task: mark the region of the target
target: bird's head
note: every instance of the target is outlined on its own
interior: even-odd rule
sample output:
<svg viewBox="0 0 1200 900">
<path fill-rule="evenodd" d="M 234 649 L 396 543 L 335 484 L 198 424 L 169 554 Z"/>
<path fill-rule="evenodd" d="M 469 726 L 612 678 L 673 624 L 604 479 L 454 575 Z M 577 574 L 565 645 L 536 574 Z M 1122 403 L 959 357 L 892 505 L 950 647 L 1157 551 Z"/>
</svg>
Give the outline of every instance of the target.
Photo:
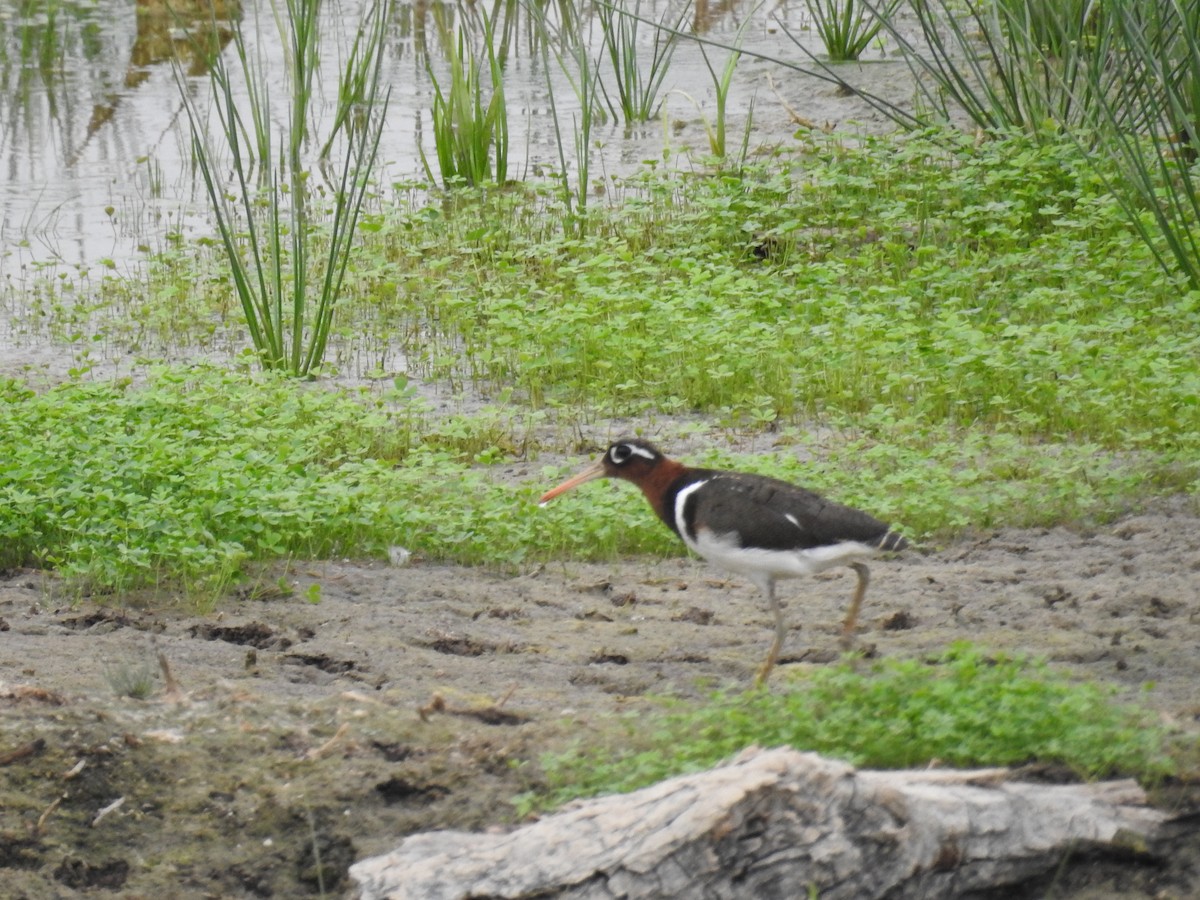
<svg viewBox="0 0 1200 900">
<path fill-rule="evenodd" d="M 598 460 L 572 477 L 548 491 L 539 498 L 539 506 L 589 481 L 606 477 L 624 479 L 638 484 L 644 482 L 648 475 L 666 458 L 652 443 L 636 438 L 623 438 L 612 443 Z"/>
</svg>

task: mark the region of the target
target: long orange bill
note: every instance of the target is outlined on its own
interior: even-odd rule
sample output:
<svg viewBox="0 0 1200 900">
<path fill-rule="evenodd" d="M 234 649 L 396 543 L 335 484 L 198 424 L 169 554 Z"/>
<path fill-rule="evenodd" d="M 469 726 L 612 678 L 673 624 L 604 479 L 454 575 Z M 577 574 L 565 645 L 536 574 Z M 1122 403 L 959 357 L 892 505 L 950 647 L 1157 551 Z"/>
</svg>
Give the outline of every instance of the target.
<svg viewBox="0 0 1200 900">
<path fill-rule="evenodd" d="M 543 505 L 556 497 L 585 483 L 602 477 L 606 475 L 602 460 L 598 460 L 593 464 L 567 480 L 543 494 L 539 499 L 539 505 Z"/>
</svg>

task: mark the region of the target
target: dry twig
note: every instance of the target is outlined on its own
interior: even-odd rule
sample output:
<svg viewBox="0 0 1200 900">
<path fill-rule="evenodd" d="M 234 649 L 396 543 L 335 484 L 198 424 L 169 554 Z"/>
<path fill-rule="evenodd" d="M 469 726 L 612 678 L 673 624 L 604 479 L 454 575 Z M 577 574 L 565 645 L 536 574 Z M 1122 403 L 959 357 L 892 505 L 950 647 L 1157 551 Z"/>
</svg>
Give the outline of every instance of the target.
<svg viewBox="0 0 1200 900">
<path fill-rule="evenodd" d="M 317 748 L 308 750 L 304 757 L 309 760 L 316 760 L 323 756 L 345 735 L 349 728 L 349 723 L 343 723 L 332 737 L 324 744 Z"/>
<path fill-rule="evenodd" d="M 449 705 L 440 694 L 433 695 L 429 704 L 418 708 L 418 714 L 422 721 L 427 722 L 432 714 L 439 713 L 477 719 L 484 724 L 493 725 L 518 725 L 528 721 L 528 717 L 501 709 L 517 688 L 515 684 L 498 703 L 482 707 L 454 707 Z"/>
<path fill-rule="evenodd" d="M 39 754 L 45 749 L 46 743 L 44 739 L 38 738 L 4 754 L 0 754 L 0 766 L 4 766 L 28 757 Z"/>
<path fill-rule="evenodd" d="M 41 815 L 37 821 L 34 831 L 36 835 L 40 835 L 44 833 L 44 826 L 47 819 L 59 806 L 66 795 L 62 795 L 54 800 Z"/>
<path fill-rule="evenodd" d="M 110 813 L 120 808 L 125 803 L 125 797 L 123 796 L 99 810 L 89 826 L 95 828 L 101 820 Z"/>
<path fill-rule="evenodd" d="M 160 651 L 158 655 L 158 659 L 165 683 L 164 699 L 170 703 L 181 704 L 187 702 L 187 698 L 174 677 L 165 654 Z"/>
</svg>

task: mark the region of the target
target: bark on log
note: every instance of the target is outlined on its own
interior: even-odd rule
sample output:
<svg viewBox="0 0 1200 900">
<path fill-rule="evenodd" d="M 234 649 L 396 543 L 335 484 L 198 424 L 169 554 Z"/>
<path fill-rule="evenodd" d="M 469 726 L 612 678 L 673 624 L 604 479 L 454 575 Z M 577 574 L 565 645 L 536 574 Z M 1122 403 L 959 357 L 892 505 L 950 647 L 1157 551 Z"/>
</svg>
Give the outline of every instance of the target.
<svg viewBox="0 0 1200 900">
<path fill-rule="evenodd" d="M 803 898 L 812 891 L 823 900 L 879 898 L 957 898 L 976 890 L 1018 883 L 1051 870 L 1065 853 L 1110 846 L 1134 853 L 1153 837 L 1166 816 L 1145 806 L 1145 795 L 1133 781 L 1064 785 L 1013 782 L 1007 769 L 977 770 L 859 771 L 846 764 L 786 748 L 767 751 L 751 748 L 726 765 L 707 772 L 676 778 L 636 792 L 590 800 L 507 834 L 432 832 L 410 836 L 393 852 L 358 862 L 350 870 L 365 900 L 440 900 L 514 898 Z"/>
</svg>

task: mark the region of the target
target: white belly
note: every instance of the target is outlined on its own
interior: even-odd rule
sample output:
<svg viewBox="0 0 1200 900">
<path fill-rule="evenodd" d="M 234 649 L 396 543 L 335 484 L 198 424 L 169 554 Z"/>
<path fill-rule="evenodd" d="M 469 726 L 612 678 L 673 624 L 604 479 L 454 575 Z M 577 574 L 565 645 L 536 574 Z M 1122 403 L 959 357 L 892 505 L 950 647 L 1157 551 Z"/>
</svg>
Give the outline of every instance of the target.
<svg viewBox="0 0 1200 900">
<path fill-rule="evenodd" d="M 713 564 L 734 573 L 746 575 L 765 589 L 768 584 L 778 578 L 809 575 L 834 567 L 870 558 L 877 553 L 877 548 L 855 541 L 847 541 L 808 549 L 778 550 L 740 547 L 737 536 L 730 534 L 719 534 L 703 528 L 697 530 L 695 538 L 688 534 L 684 514 L 687 497 L 708 482 L 702 481 L 688 486 L 679 492 L 675 499 L 674 513 L 678 531 L 689 549 Z"/>
<path fill-rule="evenodd" d="M 838 544 L 799 550 L 774 550 L 738 547 L 735 535 L 719 536 L 709 531 L 700 530 L 694 541 L 684 534 L 684 541 L 691 550 L 715 565 L 735 573 L 751 576 L 757 580 L 764 578 L 798 577 L 817 573 L 829 568 L 867 559 L 875 555 L 875 549 L 859 542 L 843 542 Z"/>
</svg>

